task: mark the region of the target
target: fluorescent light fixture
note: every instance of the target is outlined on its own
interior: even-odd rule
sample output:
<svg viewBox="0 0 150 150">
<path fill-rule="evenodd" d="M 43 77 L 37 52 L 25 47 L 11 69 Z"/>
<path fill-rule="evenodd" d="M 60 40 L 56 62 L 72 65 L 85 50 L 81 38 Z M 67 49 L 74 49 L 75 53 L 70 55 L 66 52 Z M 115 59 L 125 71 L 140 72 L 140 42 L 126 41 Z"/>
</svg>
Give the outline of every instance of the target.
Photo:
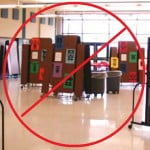
<svg viewBox="0 0 150 150">
<path fill-rule="evenodd" d="M 125 0 L 127 1 L 119 0 L 106 0 L 108 1 L 104 0 L 99 0 L 101 1 L 97 0 L 94 0 L 94 2 L 99 3 L 124 3 L 128 2 L 129 3 L 137 3 L 137 1 L 140 2 L 146 3 L 144 2 L 148 3 L 150 1 L 148 0 L 136 0 L 138 1 L 132 0 Z M 55 3 L 62 2 L 62 0 L 42 0 L 42 3 Z M 78 2 L 93 2 L 90 0 L 78 0 Z M 41 0 L 37 0 L 35 1 L 41 3 Z M 70 0 L 63 0 L 63 2 L 67 2 Z"/>
<path fill-rule="evenodd" d="M 15 4 L 10 4 L 6 5 L 0 5 L 0 8 L 16 8 L 18 6 Z"/>
<path fill-rule="evenodd" d="M 9 4 L 7 5 L 0 5 L 0 8 L 40 8 L 46 6 L 43 4 L 22 4 L 24 5 L 20 4 L 22 5 L 18 4 L 20 5 L 14 4 Z"/>
<path fill-rule="evenodd" d="M 18 7 L 23 8 L 40 8 L 46 6 L 43 4 L 25 4 L 23 5 L 18 5 Z"/>
</svg>

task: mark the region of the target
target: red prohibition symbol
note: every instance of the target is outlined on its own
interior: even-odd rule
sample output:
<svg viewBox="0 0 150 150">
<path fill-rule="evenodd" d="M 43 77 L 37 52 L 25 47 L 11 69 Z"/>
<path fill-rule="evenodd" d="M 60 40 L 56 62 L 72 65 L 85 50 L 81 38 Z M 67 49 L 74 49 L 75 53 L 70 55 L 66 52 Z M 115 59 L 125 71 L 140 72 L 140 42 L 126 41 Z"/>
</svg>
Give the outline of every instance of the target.
<svg viewBox="0 0 150 150">
<path fill-rule="evenodd" d="M 82 147 L 91 146 L 95 144 L 97 144 L 106 140 L 110 138 L 116 134 L 122 129 L 125 127 L 132 117 L 136 111 L 142 99 L 143 91 L 144 93 L 145 73 L 145 66 L 144 57 L 141 50 L 140 45 L 138 41 L 135 36 L 127 25 L 117 16 L 113 13 L 106 9 L 91 3 L 83 2 L 63 2 L 61 3 L 57 3 L 50 6 L 44 8 L 35 13 L 34 15 L 29 18 L 18 28 L 16 32 L 13 36 L 9 45 L 8 48 L 4 61 L 3 68 L 3 84 L 4 90 L 8 103 L 14 114 L 20 123 L 31 133 L 42 140 L 55 145 L 63 147 Z M 54 141 L 42 136 L 32 129 L 24 122 L 22 118 L 26 115 L 39 104 L 43 101 L 44 101 L 47 96 L 52 92 L 54 91 L 60 86 L 68 79 L 80 69 L 94 57 L 102 50 L 126 30 L 127 30 L 132 37 L 136 44 L 139 51 L 140 57 L 142 61 L 143 66 L 142 77 L 142 86 L 141 91 L 134 109 L 131 113 L 121 125 L 114 131 L 108 135 L 103 138 L 92 142 L 80 144 L 73 144 L 61 143 Z M 108 41 L 99 49 L 91 56 L 87 59 L 74 70 L 66 77 L 56 85 L 47 93 L 41 98 L 38 100 L 31 106 L 21 114 L 18 114 L 13 105 L 7 89 L 6 74 L 6 67 L 8 55 L 10 52 L 11 47 L 14 41 L 21 30 L 34 18 L 38 15 L 46 11 L 56 7 L 63 6 L 65 5 L 82 5 L 86 6 L 93 7 L 108 14 L 113 17 L 122 24 L 123 28 L 122 30 L 121 30 Z"/>
</svg>

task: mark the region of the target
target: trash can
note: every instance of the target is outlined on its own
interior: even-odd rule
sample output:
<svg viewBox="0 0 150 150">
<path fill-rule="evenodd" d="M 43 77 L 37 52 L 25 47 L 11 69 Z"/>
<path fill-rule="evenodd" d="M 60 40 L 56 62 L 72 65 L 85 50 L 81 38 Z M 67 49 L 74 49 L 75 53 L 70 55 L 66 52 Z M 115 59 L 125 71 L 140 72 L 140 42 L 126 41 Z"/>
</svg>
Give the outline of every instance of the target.
<svg viewBox="0 0 150 150">
<path fill-rule="evenodd" d="M 103 96 L 105 89 L 105 84 L 106 72 L 93 72 L 91 78 L 91 88 L 92 94 L 93 92 L 96 97 L 98 95 L 96 94 L 101 94 L 101 96 Z"/>
<path fill-rule="evenodd" d="M 107 78 L 106 82 L 107 86 L 106 84 L 107 88 L 107 93 L 112 92 L 114 95 L 115 93 L 119 94 L 120 86 L 120 80 L 122 73 L 121 71 L 117 70 L 115 71 L 107 71 Z"/>
</svg>

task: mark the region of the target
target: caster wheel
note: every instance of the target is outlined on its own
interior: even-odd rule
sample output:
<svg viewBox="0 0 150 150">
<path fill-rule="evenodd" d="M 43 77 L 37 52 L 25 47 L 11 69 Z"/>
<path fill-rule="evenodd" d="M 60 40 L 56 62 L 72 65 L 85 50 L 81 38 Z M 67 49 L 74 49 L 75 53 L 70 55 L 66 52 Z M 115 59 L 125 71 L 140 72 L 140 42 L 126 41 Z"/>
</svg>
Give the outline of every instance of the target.
<svg viewBox="0 0 150 150">
<path fill-rule="evenodd" d="M 30 84 L 27 84 L 27 88 L 31 87 L 30 86 Z"/>
<path fill-rule="evenodd" d="M 54 92 L 53 95 L 55 97 L 59 96 L 57 95 L 59 94 Z"/>
<path fill-rule="evenodd" d="M 81 100 L 81 96 L 79 96 L 78 99 Z"/>
<path fill-rule="evenodd" d="M 131 129 L 132 129 L 132 124 L 128 125 L 128 128 Z"/>
<path fill-rule="evenodd" d="M 79 99 L 75 98 L 72 100 L 76 101 Z"/>
<path fill-rule="evenodd" d="M 94 97 L 97 97 L 97 94 L 94 94 Z"/>
<path fill-rule="evenodd" d="M 79 100 L 78 99 L 78 98 L 75 94 L 73 97 L 74 102 L 75 101 Z"/>
<path fill-rule="evenodd" d="M 44 95 L 44 93 L 43 93 L 40 95 L 41 99 Z"/>
<path fill-rule="evenodd" d="M 86 94 L 88 95 L 85 97 L 89 99 L 90 98 L 90 94 Z"/>
</svg>

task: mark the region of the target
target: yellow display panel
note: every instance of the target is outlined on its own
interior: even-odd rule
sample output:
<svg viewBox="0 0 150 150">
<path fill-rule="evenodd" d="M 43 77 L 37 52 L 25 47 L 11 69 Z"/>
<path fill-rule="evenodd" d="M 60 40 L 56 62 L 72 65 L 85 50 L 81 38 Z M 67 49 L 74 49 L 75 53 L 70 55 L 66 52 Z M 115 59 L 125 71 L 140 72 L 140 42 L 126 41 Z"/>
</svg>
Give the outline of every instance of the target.
<svg viewBox="0 0 150 150">
<path fill-rule="evenodd" d="M 118 57 L 111 57 L 111 67 L 112 69 L 116 69 L 120 66 L 119 65 Z"/>
</svg>

